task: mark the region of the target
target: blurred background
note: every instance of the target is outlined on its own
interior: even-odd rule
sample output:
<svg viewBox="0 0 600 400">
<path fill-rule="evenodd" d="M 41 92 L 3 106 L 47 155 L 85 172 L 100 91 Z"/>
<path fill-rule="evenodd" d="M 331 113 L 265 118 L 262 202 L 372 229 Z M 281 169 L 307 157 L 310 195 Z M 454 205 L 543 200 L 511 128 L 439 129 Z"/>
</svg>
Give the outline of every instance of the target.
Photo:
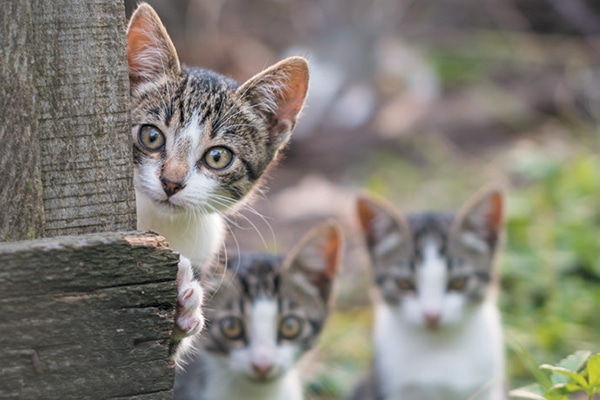
<svg viewBox="0 0 600 400">
<path fill-rule="evenodd" d="M 501 182 L 507 186 L 507 236 L 497 264 L 501 278 L 500 304 L 504 320 L 510 387 L 533 381 L 533 372 L 540 363 L 554 363 L 578 349 L 600 351 L 600 80 L 600 1 L 592 0 L 172 0 L 151 2 L 163 20 L 184 63 L 209 68 L 242 81 L 288 55 L 305 55 L 311 62 L 311 84 L 308 100 L 292 141 L 279 165 L 271 171 L 262 191 L 233 221 L 229 241 L 230 250 L 285 251 L 313 225 L 328 217 L 340 219 L 347 231 L 345 258 L 333 316 L 316 351 L 303 361 L 311 399 L 336 399 L 343 395 L 369 366 L 371 321 L 368 264 L 357 233 L 353 210 L 355 193 L 366 189 L 390 200 L 402 211 L 429 209 L 455 210 L 486 182 Z M 126 1 L 128 17 L 138 0 Z"/>
</svg>

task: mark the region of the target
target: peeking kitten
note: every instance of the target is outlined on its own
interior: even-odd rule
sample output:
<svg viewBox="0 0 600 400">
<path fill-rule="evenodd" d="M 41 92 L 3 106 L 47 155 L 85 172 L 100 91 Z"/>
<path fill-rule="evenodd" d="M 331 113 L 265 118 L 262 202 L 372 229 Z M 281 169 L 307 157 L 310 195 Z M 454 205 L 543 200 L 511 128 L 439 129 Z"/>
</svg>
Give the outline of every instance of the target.
<svg viewBox="0 0 600 400">
<path fill-rule="evenodd" d="M 127 51 L 131 92 L 131 109 L 137 218 L 137 229 L 155 231 L 167 238 L 171 247 L 190 260 L 195 270 L 199 271 L 223 243 L 224 230 L 223 215 L 241 204 L 289 139 L 304 101 L 308 85 L 308 64 L 301 56 L 288 58 L 263 71 L 241 85 L 214 72 L 198 68 L 187 68 L 181 65 L 173 45 L 157 14 L 148 4 L 142 2 L 132 15 L 127 32 Z M 191 264 L 185 261 L 180 265 L 177 328 L 185 336 L 201 329 L 201 315 L 197 310 L 203 294 L 191 271 L 184 271 Z"/>
<path fill-rule="evenodd" d="M 308 85 L 308 67 L 305 59 L 298 57 L 288 58 L 258 74 L 241 85 L 230 79 L 208 70 L 181 66 L 174 47 L 158 16 L 148 4 L 142 3 L 133 14 L 129 23 L 127 48 L 131 89 L 132 129 L 135 170 L 134 178 L 139 229 L 156 231 L 167 238 L 172 248 L 189 258 L 196 267 L 201 266 L 222 243 L 223 224 L 221 214 L 233 208 L 244 199 L 289 139 L 304 101 Z"/>
<path fill-rule="evenodd" d="M 341 234 L 337 224 L 329 222 L 315 228 L 285 257 L 256 253 L 242 255 L 238 258 L 228 258 L 226 266 L 216 265 L 217 273 L 210 274 L 211 280 L 209 284 L 212 288 L 205 307 L 207 325 L 202 334 L 195 337 L 196 353 L 188 355 L 182 370 L 176 371 L 175 390 L 175 400 L 230 400 L 234 399 L 257 400 L 298 400 L 302 398 L 302 385 L 295 367 L 298 359 L 313 347 L 328 317 L 332 286 L 339 267 L 341 243 Z"/>
<path fill-rule="evenodd" d="M 493 267 L 495 253 L 501 233 L 503 213 L 503 196 L 499 190 L 489 189 L 479 193 L 455 215 L 428 212 L 403 216 L 396 213 L 390 206 L 367 195 L 358 199 L 357 210 L 371 262 L 377 298 L 375 308 L 374 337 L 374 367 L 371 380 L 359 387 L 353 397 L 357 399 L 464 400 L 498 400 L 504 398 L 504 355 L 501 322 L 495 299 L 495 273 Z"/>
</svg>

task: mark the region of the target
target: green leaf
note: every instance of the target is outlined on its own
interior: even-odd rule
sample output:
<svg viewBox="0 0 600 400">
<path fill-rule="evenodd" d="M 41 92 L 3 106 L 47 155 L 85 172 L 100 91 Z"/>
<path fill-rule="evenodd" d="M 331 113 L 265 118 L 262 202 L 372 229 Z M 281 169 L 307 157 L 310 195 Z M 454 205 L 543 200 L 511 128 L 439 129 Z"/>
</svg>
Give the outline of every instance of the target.
<svg viewBox="0 0 600 400">
<path fill-rule="evenodd" d="M 577 372 L 582 369 L 592 353 L 589 351 L 584 351 L 580 350 L 568 356 L 555 365 L 558 367 L 563 368 L 570 371 Z"/>
<path fill-rule="evenodd" d="M 565 395 L 568 393 L 566 389 L 564 384 L 558 384 L 545 393 L 545 398 L 549 400 L 568 400 L 568 397 Z"/>
<path fill-rule="evenodd" d="M 539 384 L 533 384 L 524 387 L 512 390 L 509 392 L 509 396 L 519 398 L 525 399 L 540 400 L 546 400 L 543 394 L 544 392 Z"/>
<path fill-rule="evenodd" d="M 600 354 L 595 354 L 588 359 L 586 368 L 588 375 L 589 386 L 595 390 L 596 392 L 600 391 Z"/>
<path fill-rule="evenodd" d="M 566 388 L 568 393 L 573 393 L 579 391 L 583 391 L 587 390 L 576 383 L 568 383 L 563 385 Z"/>
<path fill-rule="evenodd" d="M 570 371 L 567 369 L 559 367 L 556 367 L 553 365 L 544 364 L 539 367 L 542 369 L 553 372 L 551 378 L 555 388 L 558 384 L 559 385 L 568 383 L 570 378 L 577 383 L 583 387 L 587 387 L 588 386 L 587 382 L 583 376 L 577 372 Z"/>
<path fill-rule="evenodd" d="M 553 388 L 559 385 L 569 383 L 568 377 L 583 387 L 587 387 L 588 386 L 587 382 L 583 376 L 576 372 L 571 371 L 567 369 L 555 366 L 545 364 L 540 366 L 540 370 L 541 369 L 553 372 L 551 378 L 554 384 Z"/>
</svg>

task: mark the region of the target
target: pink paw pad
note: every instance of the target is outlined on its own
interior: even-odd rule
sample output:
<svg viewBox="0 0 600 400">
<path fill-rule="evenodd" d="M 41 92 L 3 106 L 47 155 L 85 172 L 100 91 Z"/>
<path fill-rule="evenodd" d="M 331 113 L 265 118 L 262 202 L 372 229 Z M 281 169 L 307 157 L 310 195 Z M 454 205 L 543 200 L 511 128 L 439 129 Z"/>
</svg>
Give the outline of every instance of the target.
<svg viewBox="0 0 600 400">
<path fill-rule="evenodd" d="M 204 320 L 201 309 L 203 297 L 203 290 L 198 281 L 194 279 L 192 267 L 188 259 L 182 256 L 180 258 L 177 280 L 178 292 L 175 320 L 177 336 L 184 337 L 194 335 L 201 331 L 204 324 Z"/>
</svg>

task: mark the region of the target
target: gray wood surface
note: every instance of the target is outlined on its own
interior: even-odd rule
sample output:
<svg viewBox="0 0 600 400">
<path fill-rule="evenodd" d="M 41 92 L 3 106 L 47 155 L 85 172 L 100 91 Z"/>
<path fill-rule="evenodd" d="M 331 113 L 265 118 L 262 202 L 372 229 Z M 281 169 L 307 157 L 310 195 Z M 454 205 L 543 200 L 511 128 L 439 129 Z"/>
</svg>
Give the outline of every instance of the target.
<svg viewBox="0 0 600 400">
<path fill-rule="evenodd" d="M 0 183 L 0 240 L 16 240 L 105 231 L 131 230 L 135 228 L 135 208 L 132 182 L 131 147 L 129 116 L 129 91 L 126 54 L 126 21 L 123 1 L 118 0 L 10 0 L 0 2 L 1 43 L 0 76 L 2 87 L 0 91 L 0 141 L 2 145 Z"/>
<path fill-rule="evenodd" d="M 176 277 L 178 256 L 166 247 L 164 239 L 157 236 L 132 232 L 122 233 L 93 234 L 0 244 L 0 399 L 7 399 L 163 399 L 172 398 L 173 369 L 168 360 L 169 345 L 176 297 Z"/>
<path fill-rule="evenodd" d="M 33 54 L 28 50 L 28 44 L 33 42 L 33 31 L 31 2 L 13 0 L 0 3 L 0 225 L 0 240 L 18 240 L 39 237 L 42 231 L 43 221 L 43 207 L 39 147 L 36 135 L 37 120 L 35 118 L 35 80 L 33 68 Z"/>
</svg>

